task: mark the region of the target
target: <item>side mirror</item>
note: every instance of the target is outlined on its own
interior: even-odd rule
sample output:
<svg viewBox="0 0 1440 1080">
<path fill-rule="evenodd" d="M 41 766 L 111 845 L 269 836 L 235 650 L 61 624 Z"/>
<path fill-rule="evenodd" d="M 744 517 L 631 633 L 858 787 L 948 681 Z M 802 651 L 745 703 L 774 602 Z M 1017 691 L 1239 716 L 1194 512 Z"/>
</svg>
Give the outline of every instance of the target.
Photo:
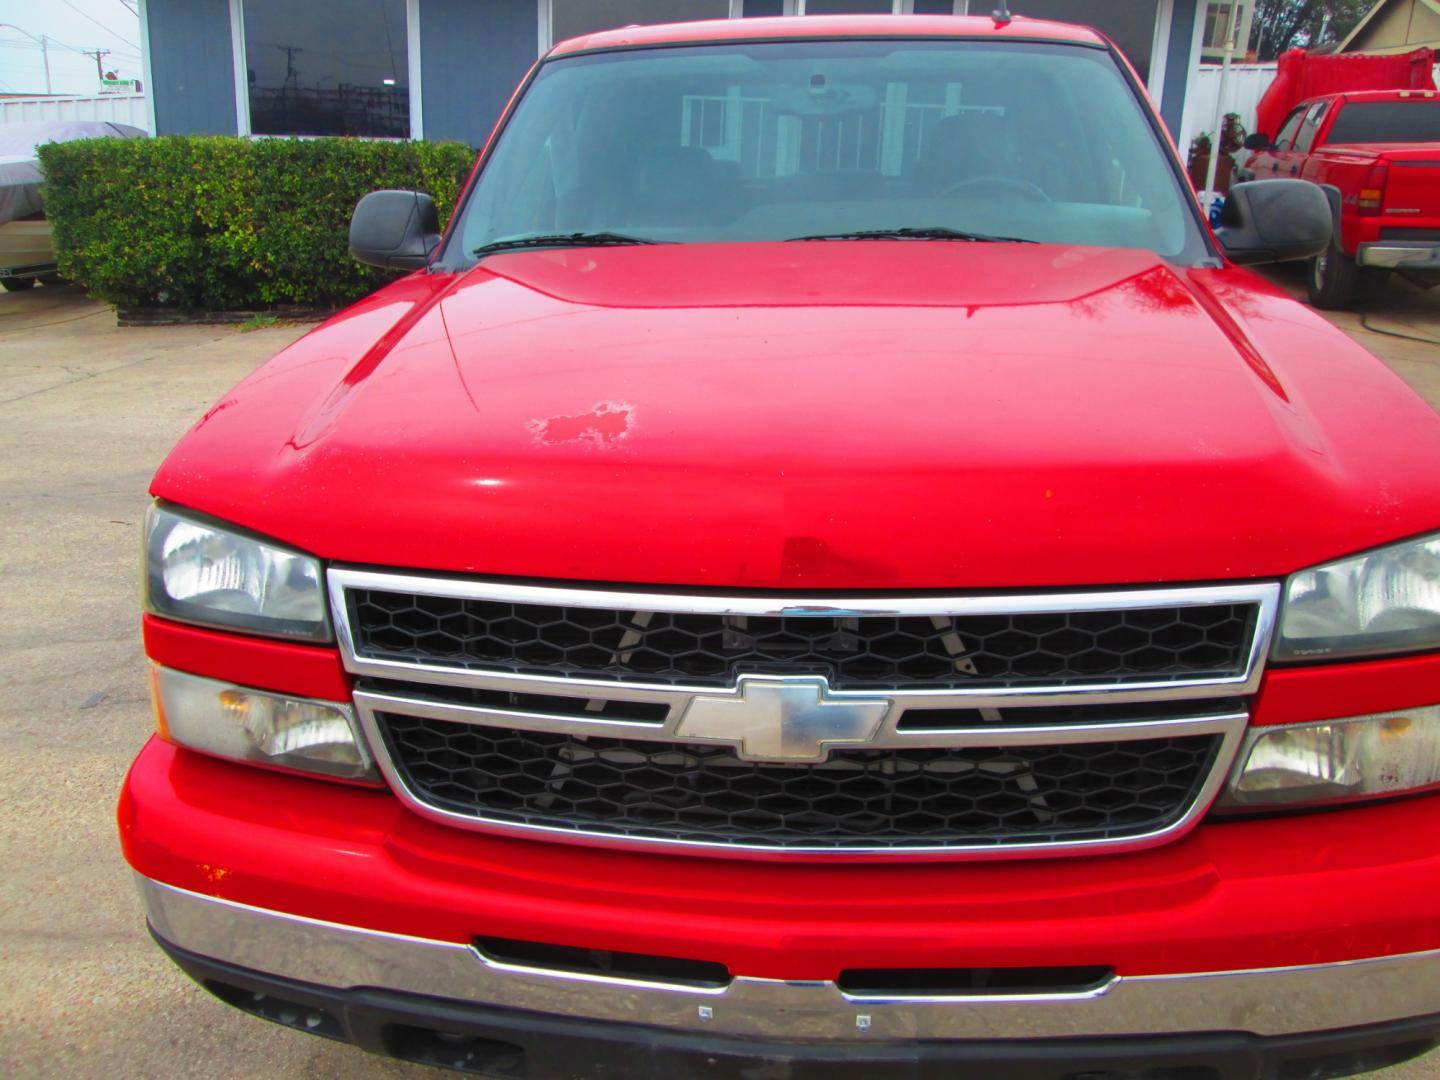
<svg viewBox="0 0 1440 1080">
<path fill-rule="evenodd" d="M 382 190 L 367 194 L 358 203 L 352 215 L 349 234 L 349 251 L 360 262 L 388 269 L 419 269 L 426 267 L 429 255 L 441 240 L 438 213 L 434 200 L 428 195 L 410 191 Z"/>
<path fill-rule="evenodd" d="M 1330 199 L 1320 186 L 1304 180 L 1285 179 L 1240 183 L 1230 188 L 1215 234 L 1227 257 L 1237 264 L 1248 265 L 1306 259 L 1321 254 L 1331 242 L 1333 218 Z"/>
<path fill-rule="evenodd" d="M 1245 150 L 1254 151 L 1259 151 L 1270 150 L 1274 148 L 1273 140 L 1267 135 L 1256 133 L 1247 136 L 1242 145 Z"/>
</svg>

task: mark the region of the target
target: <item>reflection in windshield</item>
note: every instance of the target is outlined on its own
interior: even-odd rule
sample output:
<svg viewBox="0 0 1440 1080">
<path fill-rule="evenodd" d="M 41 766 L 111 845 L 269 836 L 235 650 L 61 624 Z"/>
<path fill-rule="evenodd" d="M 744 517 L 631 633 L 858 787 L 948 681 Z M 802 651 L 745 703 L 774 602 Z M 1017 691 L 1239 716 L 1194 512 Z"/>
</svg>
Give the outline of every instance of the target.
<svg viewBox="0 0 1440 1080">
<path fill-rule="evenodd" d="M 898 42 L 857 40 L 727 44 L 631 50 L 564 57 L 547 62 L 517 107 L 468 201 L 456 234 L 466 253 L 530 237 L 603 234 L 676 242 L 756 241 L 876 233 L 986 238 L 1147 249 L 1184 262 L 1208 255 L 1195 218 L 1156 133 L 1108 52 L 1089 46 L 934 39 Z"/>
</svg>

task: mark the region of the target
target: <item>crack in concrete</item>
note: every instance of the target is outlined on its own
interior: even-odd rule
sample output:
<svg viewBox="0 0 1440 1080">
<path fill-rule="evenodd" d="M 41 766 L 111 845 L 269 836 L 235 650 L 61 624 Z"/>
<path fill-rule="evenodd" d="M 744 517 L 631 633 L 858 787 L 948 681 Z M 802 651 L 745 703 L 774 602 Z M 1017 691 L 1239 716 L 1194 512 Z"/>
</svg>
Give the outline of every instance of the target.
<svg viewBox="0 0 1440 1080">
<path fill-rule="evenodd" d="M 0 399 L 0 407 L 78 384 L 112 372 L 121 371 L 154 360 L 154 356 L 148 356 L 103 370 L 82 375 L 64 382 L 10 398 Z"/>
</svg>

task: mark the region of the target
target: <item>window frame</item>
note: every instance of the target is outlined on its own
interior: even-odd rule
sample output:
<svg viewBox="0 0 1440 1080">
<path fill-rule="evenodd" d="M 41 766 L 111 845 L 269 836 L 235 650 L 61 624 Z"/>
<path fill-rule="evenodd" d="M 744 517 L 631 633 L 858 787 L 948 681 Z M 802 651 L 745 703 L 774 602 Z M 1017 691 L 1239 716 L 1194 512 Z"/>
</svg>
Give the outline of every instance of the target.
<svg viewBox="0 0 1440 1080">
<path fill-rule="evenodd" d="M 1235 28 L 1242 28 L 1245 24 L 1245 11 L 1248 4 L 1221 0 L 1207 0 L 1205 14 L 1203 20 L 1204 26 L 1202 42 L 1203 49 L 1210 52 L 1222 52 L 1226 49 L 1232 30 L 1232 16 Z M 1223 18 L 1224 25 L 1223 30 L 1216 39 L 1211 37 L 1210 29 L 1219 27 Z M 1211 15 L 1212 9 L 1216 16 L 1212 22 Z"/>
<path fill-rule="evenodd" d="M 250 105 L 250 91 L 246 58 L 244 12 L 244 0 L 228 0 L 231 37 L 234 86 L 236 135 L 245 138 L 307 138 L 320 136 L 266 134 L 253 132 Z M 420 41 L 420 0 L 406 0 L 406 51 L 409 117 L 409 132 L 405 139 L 418 140 L 423 138 L 423 114 L 422 73 Z M 393 136 L 348 136 L 383 141 L 397 141 Z"/>
<path fill-rule="evenodd" d="M 1202 48 L 1213 51 L 1217 48 L 1214 31 L 1218 27 L 1221 11 L 1227 6 L 1220 0 L 1208 0 L 1202 22 L 1203 28 L 1201 34 Z"/>
<path fill-rule="evenodd" d="M 1288 152 L 1293 145 L 1296 138 L 1304 121 L 1304 117 L 1310 106 L 1306 104 L 1302 104 L 1295 107 L 1285 118 L 1274 136 L 1273 148 L 1272 152 Z M 1282 142 L 1281 137 L 1285 132 L 1286 126 L 1290 124 L 1292 120 L 1296 121 L 1295 128 L 1286 141 Z"/>
<path fill-rule="evenodd" d="M 556 42 L 553 33 L 553 14 L 551 0 L 537 0 L 538 46 L 540 56 L 546 55 Z M 806 0 L 782 0 L 782 17 L 802 16 L 806 14 Z M 891 7 L 890 14 L 899 15 L 913 14 L 915 0 L 890 0 Z M 729 0 L 729 20 L 744 18 L 744 0 Z M 969 0 L 953 0 L 952 14 L 963 15 L 968 12 Z M 1167 4 L 1174 0 L 1162 0 Z"/>
<path fill-rule="evenodd" d="M 1307 111 L 1296 133 L 1292 146 L 1295 153 L 1309 153 L 1313 146 L 1326 117 L 1331 103 L 1329 99 L 1323 99 L 1314 103 Z"/>
</svg>

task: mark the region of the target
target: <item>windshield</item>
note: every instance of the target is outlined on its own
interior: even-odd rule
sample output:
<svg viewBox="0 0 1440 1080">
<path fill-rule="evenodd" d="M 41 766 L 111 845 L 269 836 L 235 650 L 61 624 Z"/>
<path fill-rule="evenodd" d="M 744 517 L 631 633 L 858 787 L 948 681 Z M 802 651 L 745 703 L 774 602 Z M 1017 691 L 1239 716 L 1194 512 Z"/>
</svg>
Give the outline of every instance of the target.
<svg viewBox="0 0 1440 1080">
<path fill-rule="evenodd" d="M 1349 102 L 1341 109 L 1327 138 L 1328 144 L 1440 142 L 1440 100 L 1420 99 L 1415 101 Z"/>
<path fill-rule="evenodd" d="M 633 241 L 672 242 L 770 241 L 900 230 L 920 231 L 912 239 L 998 239 L 1148 249 L 1178 261 L 1198 261 L 1209 254 L 1180 182 L 1129 85 L 1106 50 L 1076 45 L 932 39 L 910 41 L 806 40 L 625 50 L 558 58 L 545 62 L 503 131 L 452 233 L 450 260 L 468 261 L 479 251 L 532 237 L 544 244 Z"/>
</svg>

